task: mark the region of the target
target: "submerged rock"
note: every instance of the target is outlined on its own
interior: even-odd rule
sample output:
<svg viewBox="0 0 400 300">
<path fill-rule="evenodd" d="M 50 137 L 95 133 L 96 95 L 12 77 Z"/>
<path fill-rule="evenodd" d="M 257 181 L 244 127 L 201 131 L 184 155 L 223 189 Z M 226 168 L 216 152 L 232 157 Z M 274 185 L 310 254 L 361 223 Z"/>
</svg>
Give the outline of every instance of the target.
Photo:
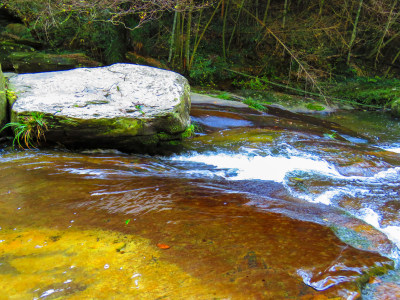
<svg viewBox="0 0 400 300">
<path fill-rule="evenodd" d="M 45 135 L 47 141 L 58 143 L 71 147 L 96 148 L 100 147 L 117 149 L 125 151 L 156 152 L 160 142 L 176 140 L 181 139 L 182 135 L 190 124 L 190 88 L 186 78 L 176 73 L 159 69 L 129 64 L 116 64 L 107 67 L 97 68 L 83 68 L 66 71 L 17 75 L 10 78 L 9 82 L 12 88 L 18 96 L 12 107 L 11 118 L 13 122 L 22 121 L 33 114 L 41 113 L 48 130 Z"/>
</svg>

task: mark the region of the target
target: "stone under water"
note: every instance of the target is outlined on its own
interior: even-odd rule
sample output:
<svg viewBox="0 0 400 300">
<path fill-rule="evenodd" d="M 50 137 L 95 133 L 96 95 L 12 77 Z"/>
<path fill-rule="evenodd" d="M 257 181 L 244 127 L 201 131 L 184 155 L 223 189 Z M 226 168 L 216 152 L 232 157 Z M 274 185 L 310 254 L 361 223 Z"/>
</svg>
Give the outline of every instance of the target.
<svg viewBox="0 0 400 300">
<path fill-rule="evenodd" d="M 384 273 L 393 266 L 393 262 L 375 252 L 359 250 L 340 241 L 329 228 L 318 224 L 294 219 L 281 214 L 260 210 L 248 204 L 249 200 L 245 195 L 227 189 L 222 191 L 217 180 L 210 185 L 203 181 L 161 175 L 166 172 L 172 175 L 173 169 L 154 158 L 146 156 L 92 155 L 61 153 L 36 154 L 31 152 L 21 156 L 11 156 L 1 164 L 0 179 L 11 178 L 6 186 L 1 186 L 0 217 L 2 240 L 0 250 L 3 268 L 0 272 L 0 286 L 9 298 L 19 295 L 38 297 L 51 293 L 73 299 L 92 297 L 139 297 L 143 299 L 171 298 L 232 299 L 356 299 L 360 294 L 359 285 L 365 283 L 370 277 Z M 169 245 L 165 250 L 160 245 Z"/>
</svg>

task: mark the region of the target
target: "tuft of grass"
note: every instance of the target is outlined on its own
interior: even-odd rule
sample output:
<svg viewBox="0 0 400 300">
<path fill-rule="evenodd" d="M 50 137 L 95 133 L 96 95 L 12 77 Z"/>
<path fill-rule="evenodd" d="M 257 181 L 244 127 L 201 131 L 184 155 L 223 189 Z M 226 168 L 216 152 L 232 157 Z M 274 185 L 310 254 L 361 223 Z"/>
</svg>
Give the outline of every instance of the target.
<svg viewBox="0 0 400 300">
<path fill-rule="evenodd" d="M 231 95 L 227 92 L 223 92 L 219 94 L 218 93 L 217 98 L 225 100 L 230 100 L 232 99 Z"/>
<path fill-rule="evenodd" d="M 22 149 L 29 148 L 27 149 L 35 148 L 39 145 L 42 138 L 45 140 L 45 133 L 48 129 L 48 126 L 44 118 L 44 114 L 37 112 L 32 112 L 29 116 L 25 116 L 18 122 L 11 122 L 6 124 L 0 131 L 1 132 L 7 128 L 11 128 L 14 132 L 13 147 L 17 145 Z"/>
<path fill-rule="evenodd" d="M 242 102 L 244 103 L 248 105 L 248 106 L 257 110 L 266 112 L 268 110 L 261 102 L 250 97 L 248 97 Z"/>
</svg>

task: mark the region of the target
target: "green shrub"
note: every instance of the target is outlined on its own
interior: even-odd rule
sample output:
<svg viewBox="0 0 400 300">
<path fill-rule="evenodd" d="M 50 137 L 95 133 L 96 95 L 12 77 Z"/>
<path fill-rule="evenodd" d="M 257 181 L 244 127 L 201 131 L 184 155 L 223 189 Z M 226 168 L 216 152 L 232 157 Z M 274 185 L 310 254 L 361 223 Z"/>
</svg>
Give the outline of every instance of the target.
<svg viewBox="0 0 400 300">
<path fill-rule="evenodd" d="M 222 58 L 218 56 L 212 57 L 207 57 L 198 55 L 194 61 L 189 74 L 191 80 L 194 84 L 205 85 L 214 84 L 219 81 L 229 78 L 232 74 L 228 74 L 225 70 L 228 66 L 228 65 Z"/>
<path fill-rule="evenodd" d="M 238 87 L 243 89 L 258 90 L 267 90 L 270 88 L 267 82 L 268 82 L 268 79 L 264 76 L 260 78 L 255 78 L 238 80 L 234 80 L 233 84 Z"/>
</svg>

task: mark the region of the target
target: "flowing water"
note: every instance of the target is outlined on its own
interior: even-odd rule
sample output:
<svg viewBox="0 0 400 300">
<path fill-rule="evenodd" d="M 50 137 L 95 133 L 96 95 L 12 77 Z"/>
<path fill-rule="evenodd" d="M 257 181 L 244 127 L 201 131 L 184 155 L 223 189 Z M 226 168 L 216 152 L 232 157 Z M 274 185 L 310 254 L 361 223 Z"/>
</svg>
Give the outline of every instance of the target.
<svg viewBox="0 0 400 300">
<path fill-rule="evenodd" d="M 303 116 L 262 114 L 251 110 L 207 105 L 194 105 L 191 116 L 201 132 L 186 142 L 182 150 L 173 154 L 153 156 L 124 154 L 117 151 L 92 151 L 72 152 L 60 150 L 1 151 L 0 158 L 0 299 L 355 299 L 361 296 L 366 299 L 398 299 L 400 295 L 398 263 L 400 242 L 400 153 L 400 127 L 397 121 L 378 113 L 361 112 L 342 113 L 323 117 L 320 121 Z"/>
</svg>

